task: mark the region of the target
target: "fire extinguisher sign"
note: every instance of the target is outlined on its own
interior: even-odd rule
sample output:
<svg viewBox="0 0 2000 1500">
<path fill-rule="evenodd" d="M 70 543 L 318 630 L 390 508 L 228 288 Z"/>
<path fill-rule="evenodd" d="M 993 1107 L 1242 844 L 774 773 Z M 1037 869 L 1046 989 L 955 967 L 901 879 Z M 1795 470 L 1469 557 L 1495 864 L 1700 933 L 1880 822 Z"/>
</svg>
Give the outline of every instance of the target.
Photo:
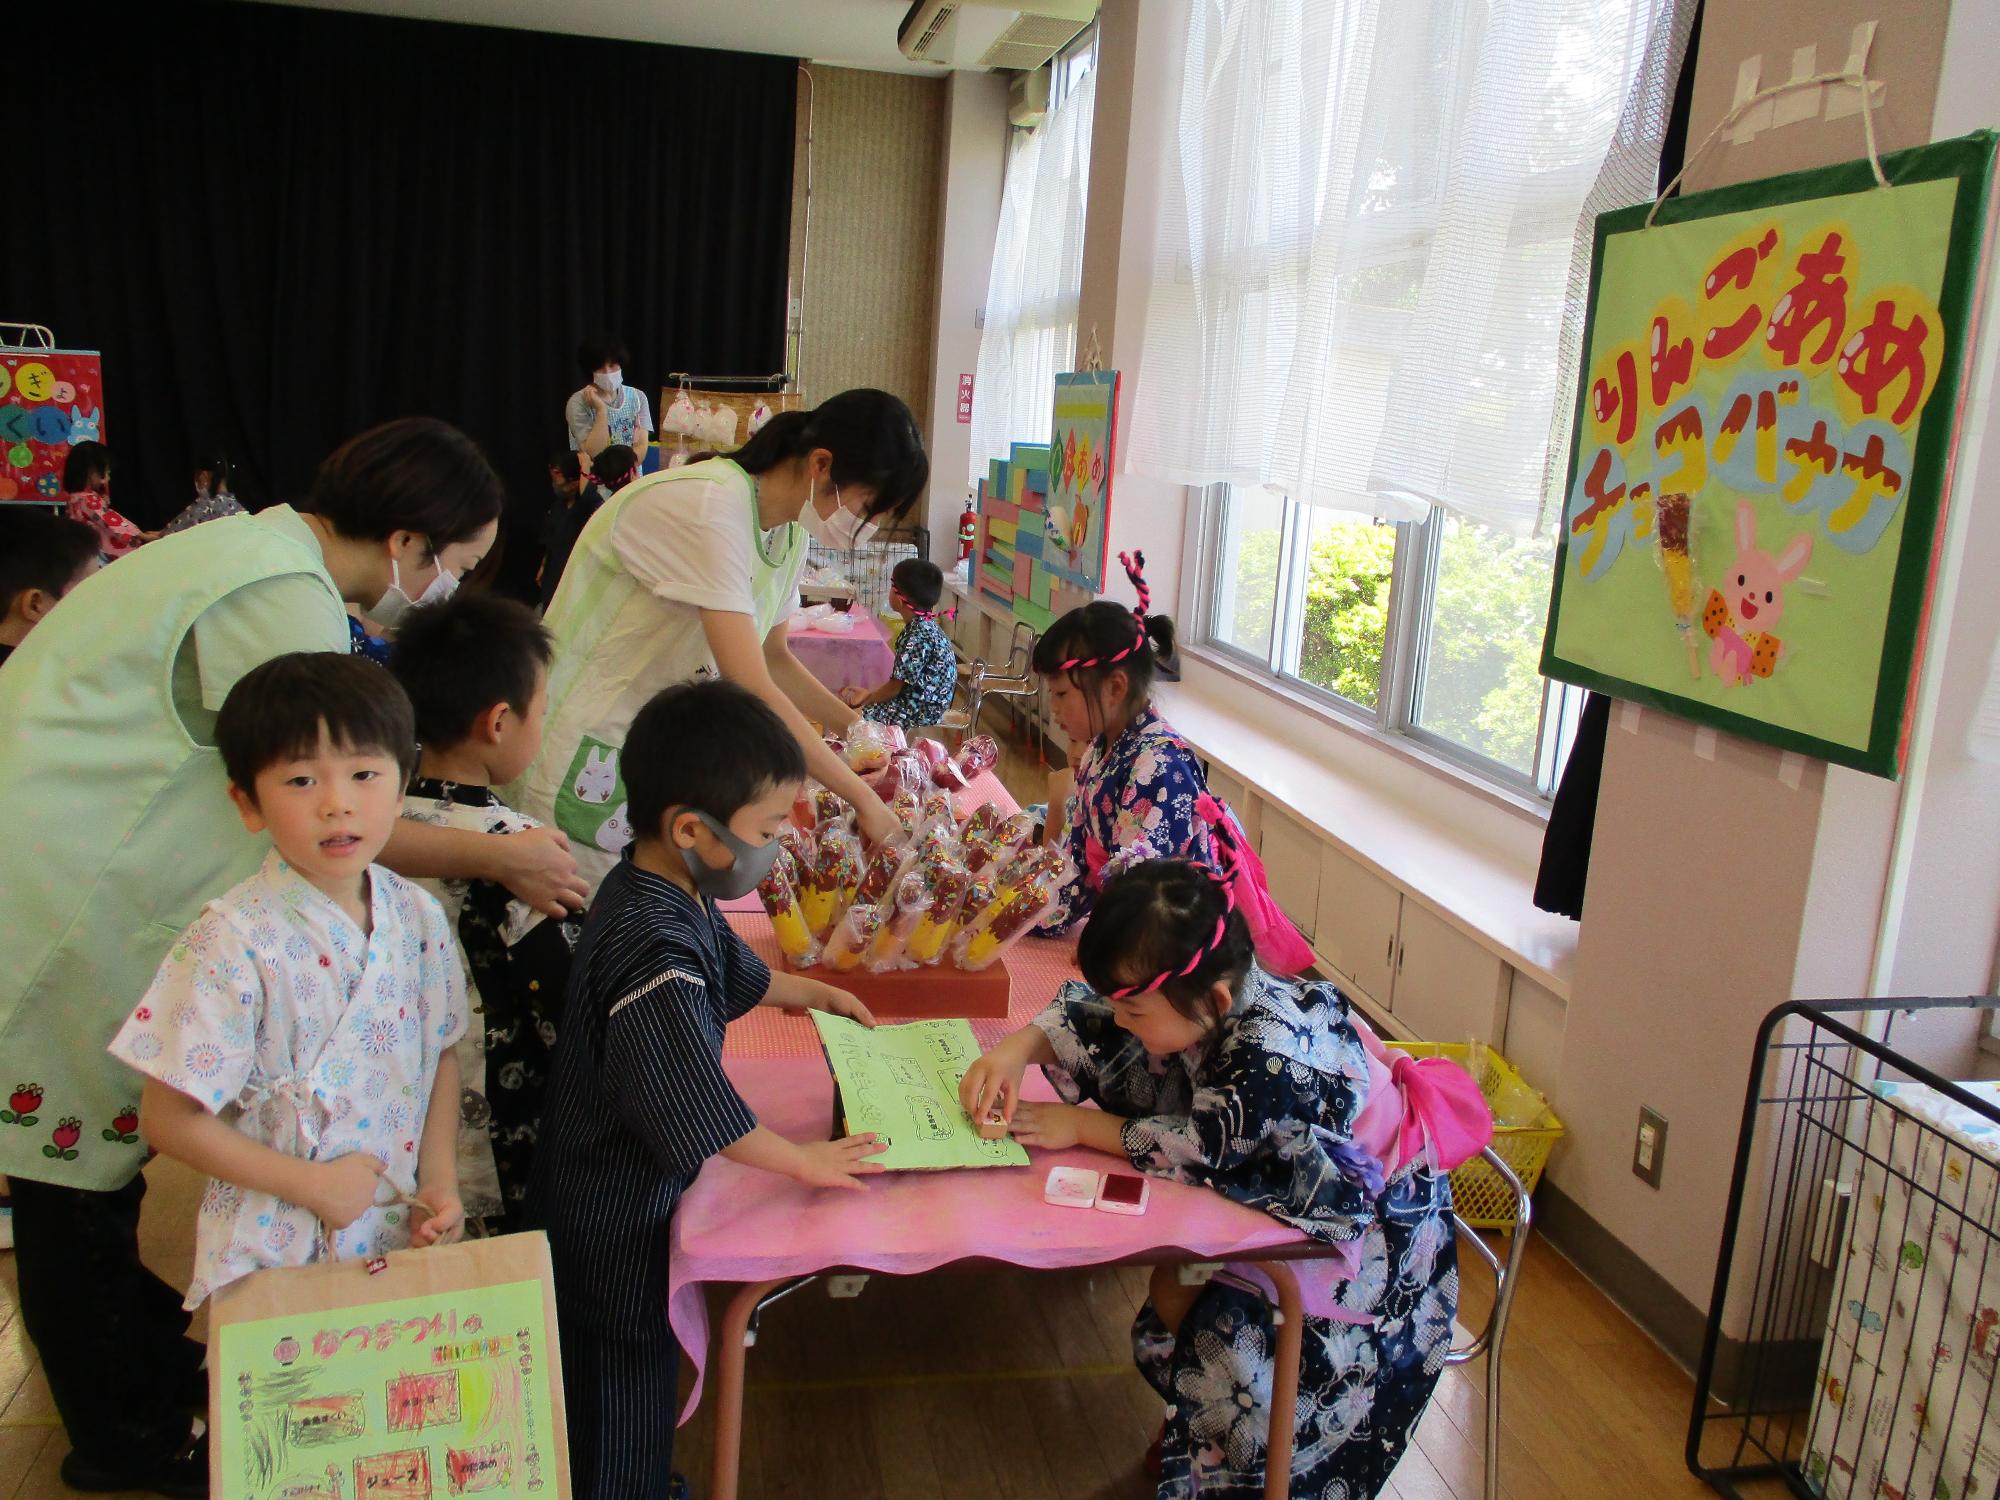
<svg viewBox="0 0 2000 1500">
<path fill-rule="evenodd" d="M 972 416 L 973 388 L 974 376 L 970 373 L 961 373 L 959 379 L 957 409 L 957 420 L 959 424 L 969 425 Z"/>
</svg>

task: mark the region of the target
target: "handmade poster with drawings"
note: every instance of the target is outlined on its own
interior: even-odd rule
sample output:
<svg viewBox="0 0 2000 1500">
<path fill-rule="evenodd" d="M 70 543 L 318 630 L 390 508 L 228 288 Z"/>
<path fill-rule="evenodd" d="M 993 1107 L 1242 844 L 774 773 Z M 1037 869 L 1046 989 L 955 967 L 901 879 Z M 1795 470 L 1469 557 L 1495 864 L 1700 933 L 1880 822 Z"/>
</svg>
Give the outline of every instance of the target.
<svg viewBox="0 0 2000 1500">
<path fill-rule="evenodd" d="M 981 1054 L 968 1022 L 962 1019 L 934 1020 L 868 1028 L 846 1018 L 815 1011 L 811 1013 L 835 1082 L 835 1128 L 837 1135 L 874 1133 L 888 1144 L 888 1150 L 872 1159 L 890 1170 L 941 1170 L 964 1167 L 1026 1166 L 1029 1159 L 1025 1149 L 1010 1139 L 982 1140 L 974 1131 L 957 1100 L 960 1080 Z"/>
<path fill-rule="evenodd" d="M 1542 666 L 1544 674 L 1881 776 L 1900 772 L 1959 417 L 1968 327 L 1990 227 L 1994 134 L 1982 133 L 1882 157 L 1883 187 L 1866 160 L 1666 200 L 1599 216 L 1569 478 Z"/>
<path fill-rule="evenodd" d="M 0 347 L 0 500 L 54 501 L 62 494 L 62 471 L 70 448 L 81 441 L 104 441 L 100 355 L 95 351 Z"/>
<path fill-rule="evenodd" d="M 1120 378 L 1115 370 L 1056 374 L 1048 488 L 1045 517 L 1046 541 L 1041 553 L 1044 566 L 1056 579 L 1095 594 L 1102 590 L 1107 556 L 1108 508 L 1114 476 L 1116 415 Z"/>
<path fill-rule="evenodd" d="M 255 1273 L 220 1293 L 211 1310 L 211 1493 L 221 1500 L 430 1500 L 434 1496 L 569 1496 L 567 1446 L 547 1242 L 541 1234 L 518 1234 L 392 1254 L 374 1275 L 363 1262 L 341 1262 Z"/>
</svg>

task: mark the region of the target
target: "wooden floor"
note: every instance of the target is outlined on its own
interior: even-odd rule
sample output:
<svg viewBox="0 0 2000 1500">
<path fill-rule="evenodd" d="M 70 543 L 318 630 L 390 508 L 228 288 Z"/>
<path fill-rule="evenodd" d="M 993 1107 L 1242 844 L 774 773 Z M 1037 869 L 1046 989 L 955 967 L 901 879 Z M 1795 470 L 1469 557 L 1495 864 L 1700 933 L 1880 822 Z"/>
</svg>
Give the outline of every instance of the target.
<svg viewBox="0 0 2000 1500">
<path fill-rule="evenodd" d="M 1131 1366 L 1128 1323 L 1144 1292 L 1140 1272 L 1000 1273 L 871 1280 L 859 1299 L 835 1301 L 811 1286 L 770 1310 L 749 1363 L 743 1500 L 898 1497 L 914 1500 L 1122 1500 L 1150 1495 L 1140 1459 L 1159 1422 L 1158 1403 Z M 1532 1243 L 1504 1361 L 1501 1493 L 1513 1500 L 1646 1500 L 1710 1494 L 1684 1471 L 1679 1454 L 1692 1385 L 1674 1364 L 1549 1247 Z M 0 1253 L 0 1500 L 47 1500 L 69 1494 L 56 1470 L 68 1447 L 17 1312 L 13 1255 Z M 1400 1500 L 1480 1500 L 1484 1362 L 1448 1371 L 1388 1494 Z M 188 1274 L 198 1182 L 171 1163 L 155 1162 L 142 1236 L 148 1261 L 178 1286 Z M 681 1430 L 680 1464 L 702 1495 L 709 1467 L 706 1411 Z M 1483 1266 L 1468 1266 L 1461 1320 L 1477 1327 L 1491 1298 Z M 1010 758 L 1006 778 L 1025 801 L 1039 800 L 1040 769 Z"/>
</svg>

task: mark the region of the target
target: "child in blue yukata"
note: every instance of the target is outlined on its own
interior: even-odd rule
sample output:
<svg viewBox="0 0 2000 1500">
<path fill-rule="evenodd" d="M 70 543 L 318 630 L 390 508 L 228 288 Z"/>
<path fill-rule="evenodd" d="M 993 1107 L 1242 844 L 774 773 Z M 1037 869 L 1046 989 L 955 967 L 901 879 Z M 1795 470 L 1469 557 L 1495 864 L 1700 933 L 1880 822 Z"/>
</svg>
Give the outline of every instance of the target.
<svg viewBox="0 0 2000 1500">
<path fill-rule="evenodd" d="M 1431 1103 L 1437 1089 L 1465 1091 L 1489 1135 L 1491 1122 L 1470 1078 L 1416 1078 L 1379 1043 L 1332 984 L 1276 978 L 1257 965 L 1248 928 L 1222 877 L 1188 860 L 1137 864 L 1107 883 L 1081 936 L 1077 960 L 1087 983 L 1069 982 L 1033 1023 L 996 1045 L 964 1075 L 960 1101 L 974 1120 L 998 1107 L 1020 1143 L 1053 1150 L 1080 1145 L 1122 1158 L 1147 1173 L 1213 1189 L 1342 1250 L 1340 1256 L 1297 1263 L 1306 1318 L 1290 1494 L 1366 1499 L 1382 1488 L 1423 1412 L 1447 1355 L 1458 1291 L 1449 1177 L 1437 1164 Z M 1159 1500 L 1251 1500 L 1264 1494 L 1274 1337 L 1268 1282 L 1249 1267 L 1232 1267 L 1197 1289 L 1161 1267 L 1133 1327 L 1136 1364 L 1168 1405 L 1160 1442 Z M 1027 1066 L 1038 1063 L 1065 1103 L 1021 1102 L 1018 1090 Z M 1460 1128 L 1447 1155 L 1470 1154 Z"/>
<path fill-rule="evenodd" d="M 891 575 L 890 604 L 905 622 L 897 647 L 891 678 L 871 691 L 850 690 L 844 699 L 870 720 L 911 729 L 938 724 L 950 705 L 957 678 L 956 658 L 951 643 L 938 622 L 938 604 L 943 592 L 943 573 L 934 563 L 911 557 L 897 564 Z"/>
<path fill-rule="evenodd" d="M 258 872 L 207 905 L 173 947 L 110 1050 L 145 1075 L 139 1130 L 157 1150 L 212 1176 L 199 1212 L 194 1269 L 188 1308 L 259 1268 L 378 1256 L 394 1249 L 456 1240 L 464 1228 L 453 1161 L 459 1090 L 453 1049 L 467 1016 L 451 931 L 435 899 L 373 861 L 393 833 L 417 750 L 408 698 L 382 671 L 347 654 L 289 653 L 254 668 L 231 688 L 214 726 L 235 809 L 251 833 L 269 832 L 273 846 Z"/>
<path fill-rule="evenodd" d="M 626 736 L 621 765 L 635 838 L 597 889 L 574 962 L 529 1194 L 528 1213 L 550 1236 L 560 1322 L 573 1492 L 578 1500 L 655 1500 L 681 1492 L 671 1466 L 680 1353 L 666 1316 L 670 1223 L 678 1201 L 706 1159 L 717 1154 L 818 1187 L 858 1189 L 882 1148 L 871 1134 L 799 1145 L 758 1124 L 722 1067 L 725 1026 L 760 1004 L 825 1010 L 873 1026 L 868 1009 L 847 992 L 797 974 L 773 973 L 726 923 L 714 903 L 750 894 L 770 870 L 806 770 L 803 750 L 783 720 L 747 688 L 710 679 L 671 686 L 641 707 Z"/>
<path fill-rule="evenodd" d="M 442 879 L 421 882 L 443 904 L 462 958 L 471 1017 L 458 1050 L 461 1085 L 458 1178 L 467 1215 L 485 1219 L 520 1210 L 525 1201 L 561 1007 L 582 922 L 581 913 L 557 921 L 518 899 L 496 880 Z M 405 820 L 484 833 L 514 834 L 542 826 L 507 806 L 492 789 L 521 775 L 540 748 L 553 641 L 533 609 L 486 591 L 461 591 L 446 601 L 412 609 L 399 625 L 389 666 L 412 702 L 422 757 L 401 809 Z"/>
</svg>

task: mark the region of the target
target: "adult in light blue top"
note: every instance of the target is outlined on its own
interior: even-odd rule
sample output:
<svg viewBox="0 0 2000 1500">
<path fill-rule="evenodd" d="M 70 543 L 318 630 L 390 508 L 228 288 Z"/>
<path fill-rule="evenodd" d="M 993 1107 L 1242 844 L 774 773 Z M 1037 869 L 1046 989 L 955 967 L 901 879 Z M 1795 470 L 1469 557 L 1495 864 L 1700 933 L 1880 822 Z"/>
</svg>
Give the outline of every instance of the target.
<svg viewBox="0 0 2000 1500">
<path fill-rule="evenodd" d="M 586 339 L 578 348 L 578 362 L 587 380 L 569 399 L 565 409 L 571 448 L 591 459 L 613 443 L 629 447 L 636 456 L 636 467 L 643 469 L 654 421 L 645 393 L 623 383 L 623 367 L 628 358 L 622 342 L 605 335 Z"/>
</svg>

